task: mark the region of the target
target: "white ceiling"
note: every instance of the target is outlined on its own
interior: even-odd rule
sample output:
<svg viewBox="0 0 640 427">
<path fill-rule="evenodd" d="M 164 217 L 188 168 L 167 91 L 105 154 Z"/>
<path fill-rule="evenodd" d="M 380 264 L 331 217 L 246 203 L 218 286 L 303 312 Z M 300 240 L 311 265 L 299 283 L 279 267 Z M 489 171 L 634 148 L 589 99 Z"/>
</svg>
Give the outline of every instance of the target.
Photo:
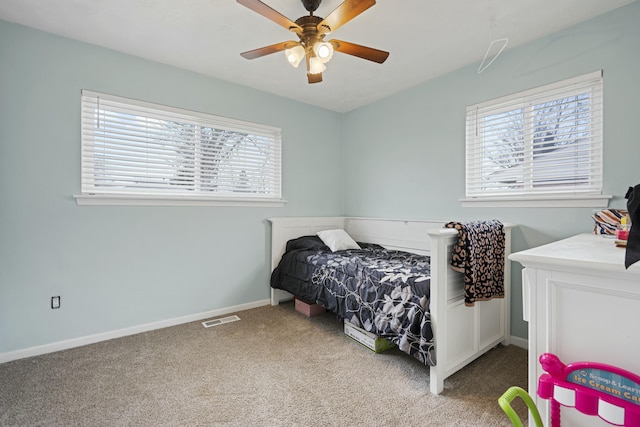
<svg viewBox="0 0 640 427">
<path fill-rule="evenodd" d="M 182 68 L 340 112 L 346 112 L 459 68 L 481 62 L 491 40 L 507 37 L 510 49 L 630 3 L 636 0 L 380 0 L 372 7 L 328 36 L 390 52 L 389 59 L 382 65 L 337 52 L 323 73 L 323 83 L 308 85 L 304 67 L 292 69 L 281 52 L 249 61 L 241 57 L 240 52 L 298 38 L 282 27 L 232 0 L 0 0 L 0 19 L 16 23 Z M 308 14 L 299 0 L 262 0 L 266 4 L 292 20 Z M 325 17 L 340 4 L 343 0 L 324 0 L 314 15 Z"/>
</svg>

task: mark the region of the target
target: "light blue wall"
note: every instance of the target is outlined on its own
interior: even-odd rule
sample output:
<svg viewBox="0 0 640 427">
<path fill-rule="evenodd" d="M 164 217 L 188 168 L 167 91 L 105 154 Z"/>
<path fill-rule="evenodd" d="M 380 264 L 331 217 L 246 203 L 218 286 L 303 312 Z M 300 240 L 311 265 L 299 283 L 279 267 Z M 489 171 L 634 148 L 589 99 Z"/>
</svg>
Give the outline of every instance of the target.
<svg viewBox="0 0 640 427">
<path fill-rule="evenodd" d="M 492 218 L 520 224 L 513 237 L 513 250 L 517 251 L 543 244 L 581 232 L 592 232 L 591 208 L 462 208 L 459 199 L 464 198 L 465 126 L 465 106 L 600 69 L 604 70 L 605 121 L 604 128 L 604 193 L 617 196 L 610 204 L 616 207 L 625 207 L 624 195 L 628 187 L 640 183 L 640 138 L 636 129 L 640 114 L 640 2 L 625 7 L 522 47 L 506 51 L 482 75 L 477 73 L 478 64 L 462 69 L 347 114 L 344 121 L 345 214 L 420 219 L 464 220 Z M 513 264 L 512 335 L 527 338 L 527 324 L 522 319 L 520 266 Z"/>
<path fill-rule="evenodd" d="M 617 195 L 611 205 L 624 206 L 623 194 L 628 186 L 640 183 L 640 143 L 634 126 L 640 116 L 640 25 L 640 4 L 636 3 L 523 47 L 507 51 L 480 76 L 473 65 L 345 115 L 333 113 L 204 76 L 43 33 L 0 21 L 0 353 L 261 300 L 268 298 L 269 258 L 269 226 L 264 220 L 271 216 L 323 215 L 353 215 L 426 219 L 458 219 L 493 218 L 521 224 L 514 233 L 513 250 L 522 250 L 591 229 L 590 209 L 499 209 L 461 208 L 458 200 L 464 196 L 464 113 L 467 105 L 600 69 L 605 72 L 605 193 Z M 288 202 L 285 208 L 181 207 L 78 207 L 71 196 L 80 192 L 80 92 L 83 88 L 282 127 L 283 131 L 283 193 Z M 513 265 L 512 334 L 526 339 L 526 324 L 521 320 L 520 269 Z M 62 310 L 50 310 L 48 301 L 52 295 L 62 295 Z M 323 128 L 322 135 L 308 132 L 309 128 Z"/>
<path fill-rule="evenodd" d="M 270 251 L 268 216 L 340 215 L 342 211 L 340 160 L 342 115 L 207 77 L 0 21 L 0 353 L 267 299 L 269 295 Z M 80 92 L 82 88 L 281 127 L 283 131 L 283 195 L 288 202 L 285 208 L 77 206 L 72 196 L 80 192 Z M 51 295 L 62 295 L 62 308 L 54 311 L 49 306 Z M 323 129 L 323 133 L 307 131 L 311 128 Z M 327 165 L 334 165 L 328 174 Z"/>
</svg>

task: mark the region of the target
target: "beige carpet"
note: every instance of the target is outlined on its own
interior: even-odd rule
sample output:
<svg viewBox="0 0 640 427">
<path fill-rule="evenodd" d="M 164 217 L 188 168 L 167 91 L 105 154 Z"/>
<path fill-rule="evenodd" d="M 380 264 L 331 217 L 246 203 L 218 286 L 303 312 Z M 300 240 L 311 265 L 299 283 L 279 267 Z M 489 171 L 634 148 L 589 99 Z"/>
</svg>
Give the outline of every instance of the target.
<svg viewBox="0 0 640 427">
<path fill-rule="evenodd" d="M 296 312 L 290 302 L 276 307 L 262 307 L 237 313 L 242 320 L 206 329 L 196 322 L 27 359 L 0 364 L 0 426 L 54 425 L 61 426 L 326 426 L 330 425 L 395 426 L 511 426 L 496 399 L 511 385 L 526 387 L 526 350 L 513 346 L 497 347 L 445 381 L 445 391 L 437 397 L 429 393 L 429 369 L 397 349 L 377 355 L 344 335 L 341 325 L 330 312 L 310 319 Z M 525 418 L 527 409 L 517 401 L 514 406 Z"/>
</svg>

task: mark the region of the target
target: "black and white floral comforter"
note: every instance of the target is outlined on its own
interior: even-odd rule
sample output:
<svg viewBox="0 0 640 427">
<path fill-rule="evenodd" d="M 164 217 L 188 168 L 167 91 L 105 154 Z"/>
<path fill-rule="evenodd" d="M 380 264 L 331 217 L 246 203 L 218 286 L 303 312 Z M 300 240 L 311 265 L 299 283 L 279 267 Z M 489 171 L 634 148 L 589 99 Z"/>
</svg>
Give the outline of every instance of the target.
<svg viewBox="0 0 640 427">
<path fill-rule="evenodd" d="M 303 300 L 320 304 L 337 315 L 364 329 L 393 342 L 402 350 L 430 366 L 435 365 L 434 341 L 429 311 L 430 283 L 430 257 L 400 251 L 388 250 L 378 245 L 361 243 L 362 249 L 332 252 L 315 236 L 305 236 L 288 242 L 287 250 L 271 278 L 271 286 L 291 293 Z"/>
</svg>

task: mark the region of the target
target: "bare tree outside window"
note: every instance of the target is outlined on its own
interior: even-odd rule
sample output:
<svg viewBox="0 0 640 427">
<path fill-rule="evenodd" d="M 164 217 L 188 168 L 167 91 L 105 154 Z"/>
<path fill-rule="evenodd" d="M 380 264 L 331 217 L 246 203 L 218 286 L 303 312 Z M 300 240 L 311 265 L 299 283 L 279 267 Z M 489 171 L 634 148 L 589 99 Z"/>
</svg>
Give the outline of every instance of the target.
<svg viewBox="0 0 640 427">
<path fill-rule="evenodd" d="M 600 185 L 601 178 L 593 175 L 600 173 L 601 165 L 601 80 L 600 86 L 594 88 L 590 82 L 583 87 L 569 86 L 568 90 L 560 91 L 554 88 L 553 93 L 547 96 L 542 92 L 522 98 L 511 96 L 509 102 L 498 100 L 467 108 L 467 196 L 522 194 L 533 192 L 593 191 L 595 185 Z"/>
<path fill-rule="evenodd" d="M 208 197 L 280 198 L 280 133 L 279 129 L 200 114 L 190 117 L 187 111 L 178 111 L 169 107 L 140 105 L 109 96 L 105 100 L 96 95 L 85 97 L 83 92 L 83 188 L 93 192 L 136 194 L 156 194 L 195 195 Z"/>
</svg>

